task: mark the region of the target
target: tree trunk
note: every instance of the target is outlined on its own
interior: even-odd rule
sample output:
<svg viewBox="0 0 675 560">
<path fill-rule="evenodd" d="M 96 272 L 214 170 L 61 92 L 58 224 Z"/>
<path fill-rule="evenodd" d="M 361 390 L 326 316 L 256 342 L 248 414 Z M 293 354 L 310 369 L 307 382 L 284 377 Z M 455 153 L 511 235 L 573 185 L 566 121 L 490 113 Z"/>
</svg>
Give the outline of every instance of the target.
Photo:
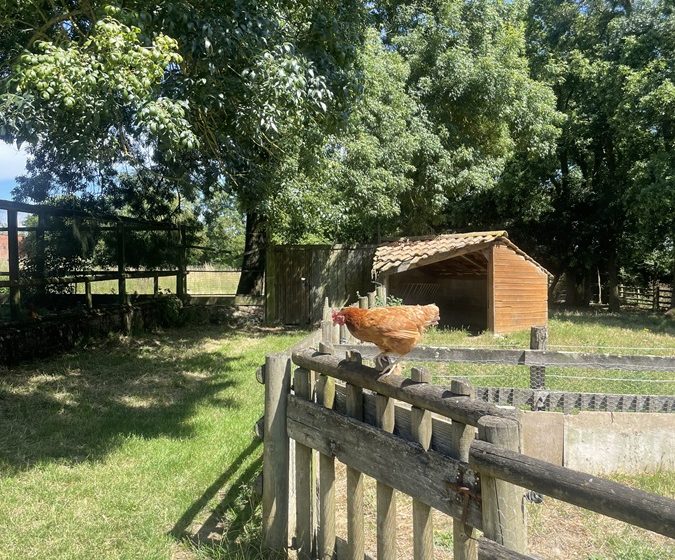
<svg viewBox="0 0 675 560">
<path fill-rule="evenodd" d="M 267 225 L 265 218 L 256 212 L 248 212 L 246 216 L 245 246 L 241 274 L 237 290 L 237 294 L 243 295 L 258 296 L 263 294 L 267 244 L 268 244 L 266 227 Z"/>
<path fill-rule="evenodd" d="M 618 266 L 616 249 L 612 248 L 610 252 L 608 264 L 608 296 L 609 310 L 613 312 L 618 312 L 620 309 L 620 301 L 618 291 Z"/>
</svg>

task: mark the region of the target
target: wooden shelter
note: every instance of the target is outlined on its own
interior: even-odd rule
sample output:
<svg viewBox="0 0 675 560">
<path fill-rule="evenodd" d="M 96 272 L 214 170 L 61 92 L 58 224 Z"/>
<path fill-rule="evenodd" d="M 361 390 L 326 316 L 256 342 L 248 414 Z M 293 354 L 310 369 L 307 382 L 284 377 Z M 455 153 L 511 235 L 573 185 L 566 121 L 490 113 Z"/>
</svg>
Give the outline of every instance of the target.
<svg viewBox="0 0 675 560">
<path fill-rule="evenodd" d="M 446 234 L 415 238 L 404 238 L 381 245 L 376 251 L 373 261 L 372 275 L 386 286 L 389 294 L 403 299 L 403 304 L 417 304 L 436 303 L 441 309 L 441 326 L 466 327 L 475 331 L 489 330 L 495 333 L 504 333 L 529 328 L 534 325 L 546 325 L 548 317 L 548 284 L 550 273 L 508 239 L 507 231 L 493 231 L 456 234 Z"/>
</svg>

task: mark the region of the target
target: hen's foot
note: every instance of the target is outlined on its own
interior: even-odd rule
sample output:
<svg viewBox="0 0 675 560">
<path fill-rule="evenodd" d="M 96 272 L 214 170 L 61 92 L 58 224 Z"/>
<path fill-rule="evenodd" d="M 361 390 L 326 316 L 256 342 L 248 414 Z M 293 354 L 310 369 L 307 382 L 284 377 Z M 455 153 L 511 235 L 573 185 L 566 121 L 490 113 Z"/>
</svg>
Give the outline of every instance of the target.
<svg viewBox="0 0 675 560">
<path fill-rule="evenodd" d="M 385 377 L 391 374 L 392 373 L 399 375 L 401 372 L 402 367 L 400 363 L 396 362 L 392 362 L 385 368 L 381 371 L 380 378 Z"/>
</svg>

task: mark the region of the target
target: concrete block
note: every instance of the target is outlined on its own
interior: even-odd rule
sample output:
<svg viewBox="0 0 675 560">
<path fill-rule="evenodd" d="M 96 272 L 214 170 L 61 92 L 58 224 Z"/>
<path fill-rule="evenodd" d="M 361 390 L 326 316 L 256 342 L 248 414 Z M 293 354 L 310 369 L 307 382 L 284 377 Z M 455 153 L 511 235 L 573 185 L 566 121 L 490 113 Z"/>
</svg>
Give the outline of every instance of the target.
<svg viewBox="0 0 675 560">
<path fill-rule="evenodd" d="M 522 416 L 522 445 L 523 453 L 534 458 L 540 459 L 559 466 L 563 466 L 564 427 L 564 414 L 555 412 L 539 412 L 525 411 Z"/>
<path fill-rule="evenodd" d="M 593 474 L 604 474 L 616 472 L 629 474 L 665 470 L 675 470 L 675 414 L 661 413 L 599 412 L 582 412 L 576 415 L 565 416 L 564 429 L 564 466 Z"/>
</svg>

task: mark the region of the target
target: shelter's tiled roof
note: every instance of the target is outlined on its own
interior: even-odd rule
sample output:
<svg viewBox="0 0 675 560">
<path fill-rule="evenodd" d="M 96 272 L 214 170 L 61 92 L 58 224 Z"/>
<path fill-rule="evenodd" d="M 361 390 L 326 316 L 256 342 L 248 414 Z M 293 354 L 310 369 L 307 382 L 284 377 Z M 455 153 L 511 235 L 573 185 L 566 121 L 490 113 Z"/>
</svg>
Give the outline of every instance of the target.
<svg viewBox="0 0 675 560">
<path fill-rule="evenodd" d="M 411 268 L 424 265 L 430 258 L 435 261 L 453 258 L 456 254 L 469 252 L 470 248 L 482 249 L 498 241 L 502 242 L 535 265 L 547 274 L 548 272 L 525 253 L 516 247 L 508 238 L 507 231 L 500 231 L 477 232 L 454 234 L 443 234 L 425 237 L 409 238 L 404 238 L 383 244 L 377 248 L 373 261 L 372 275 L 376 278 L 385 273 L 401 272 Z"/>
</svg>

